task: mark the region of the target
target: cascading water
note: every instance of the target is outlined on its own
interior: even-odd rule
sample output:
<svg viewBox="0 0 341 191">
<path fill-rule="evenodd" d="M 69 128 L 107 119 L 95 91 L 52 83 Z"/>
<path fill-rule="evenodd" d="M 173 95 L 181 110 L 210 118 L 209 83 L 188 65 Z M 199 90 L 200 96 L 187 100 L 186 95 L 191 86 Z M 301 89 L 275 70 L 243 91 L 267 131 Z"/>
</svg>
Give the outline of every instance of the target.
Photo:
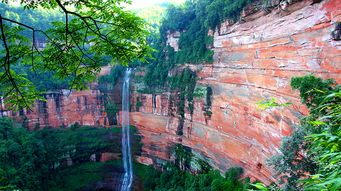
<svg viewBox="0 0 341 191">
<path fill-rule="evenodd" d="M 131 71 L 132 69 L 131 68 L 127 68 L 125 72 L 123 85 L 122 94 L 122 151 L 124 167 L 125 172 L 124 175 L 122 182 L 121 191 L 130 191 L 133 180 L 133 171 L 132 160 L 131 151 L 130 136 L 130 132 L 129 111 L 129 84 Z"/>
</svg>

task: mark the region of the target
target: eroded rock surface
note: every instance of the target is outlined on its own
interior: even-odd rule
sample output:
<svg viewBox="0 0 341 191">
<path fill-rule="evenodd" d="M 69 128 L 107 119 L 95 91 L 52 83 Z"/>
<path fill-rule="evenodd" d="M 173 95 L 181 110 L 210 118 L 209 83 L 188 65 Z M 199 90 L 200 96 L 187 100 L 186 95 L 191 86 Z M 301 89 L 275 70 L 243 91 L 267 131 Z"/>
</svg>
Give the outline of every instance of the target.
<svg viewBox="0 0 341 191">
<path fill-rule="evenodd" d="M 212 88 L 211 117 L 206 114 L 207 102 L 204 98 L 194 99 L 194 111 L 192 115 L 186 110 L 185 119 L 183 123 L 183 135 L 177 135 L 180 120 L 177 116 L 171 115 L 169 102 L 171 95 L 167 93 L 157 95 L 133 93 L 133 106 L 137 99 L 142 103 L 137 112 L 131 112 L 132 125 L 136 125 L 143 136 L 143 157 L 151 158 L 154 162 L 158 159 L 171 160 L 170 149 L 175 143 L 180 143 L 209 158 L 211 165 L 223 171 L 233 166 L 240 166 L 246 169 L 246 176 L 250 176 L 265 182 L 274 181 L 272 169 L 266 165 L 266 160 L 277 153 L 282 137 L 290 135 L 292 125 L 297 123 L 300 117 L 308 113 L 307 109 L 300 103 L 297 92 L 292 91 L 290 85 L 290 77 L 312 74 L 325 78 L 334 78 L 339 84 L 341 80 L 341 42 L 333 39 L 331 34 L 335 29 L 335 25 L 341 21 L 341 3 L 337 0 L 329 0 L 318 3 L 311 1 L 302 1 L 296 4 L 286 5 L 286 10 L 278 10 L 266 15 L 256 12 L 259 16 L 233 25 L 229 24 L 223 24 L 219 34 L 214 34 L 214 64 L 188 65 L 192 70 L 196 71 L 199 79 L 196 86 L 207 86 Z M 257 101 L 274 97 L 278 103 L 292 102 L 292 105 L 264 110 L 257 110 Z"/>
</svg>

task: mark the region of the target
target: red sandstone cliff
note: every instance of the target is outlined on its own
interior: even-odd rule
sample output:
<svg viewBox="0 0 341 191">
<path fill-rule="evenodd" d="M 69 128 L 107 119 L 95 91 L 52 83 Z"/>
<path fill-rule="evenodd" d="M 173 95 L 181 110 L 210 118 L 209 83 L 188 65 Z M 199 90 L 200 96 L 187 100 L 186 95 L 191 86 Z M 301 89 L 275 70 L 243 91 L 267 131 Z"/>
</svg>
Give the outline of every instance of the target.
<svg viewBox="0 0 341 191">
<path fill-rule="evenodd" d="M 138 112 L 131 112 L 132 125 L 137 126 L 143 137 L 144 149 L 143 157 L 144 161 L 152 162 L 147 158 L 170 160 L 168 150 L 174 143 L 180 143 L 193 149 L 193 151 L 209 158 L 209 163 L 215 167 L 224 171 L 228 168 L 234 166 L 240 166 L 246 169 L 246 176 L 250 176 L 265 182 L 274 181 L 272 169 L 266 165 L 266 160 L 277 153 L 282 137 L 290 134 L 292 125 L 298 122 L 298 118 L 308 112 L 306 108 L 300 104 L 298 94 L 292 91 L 290 87 L 290 79 L 294 76 L 300 76 L 312 73 L 323 78 L 333 78 L 340 83 L 341 79 L 341 41 L 334 41 L 331 36 L 337 22 L 341 22 L 341 2 L 337 0 L 328 0 L 317 3 L 307 0 L 285 7 L 284 11 L 274 11 L 267 15 L 257 12 L 243 19 L 249 21 L 232 25 L 223 24 L 219 34 L 214 34 L 214 64 L 189 65 L 198 75 L 200 79 L 197 85 L 209 86 L 213 90 L 211 110 L 212 114 L 210 118 L 205 115 L 205 99 L 195 99 L 193 116 L 186 112 L 182 136 L 177 135 L 176 131 L 178 127 L 179 118 L 169 115 L 169 109 L 170 93 L 165 93 L 160 95 L 142 94 L 135 91 L 133 95 L 133 106 L 139 100 L 142 104 Z M 292 105 L 264 111 L 256 109 L 258 101 L 266 98 L 275 98 L 279 103 L 292 102 Z"/>
<path fill-rule="evenodd" d="M 98 90 L 97 86 L 98 86 L 97 82 L 89 84 L 91 90 L 85 91 L 62 90 L 54 92 L 47 92 L 47 94 L 43 95 L 46 98 L 47 102 L 39 101 L 36 102 L 32 110 L 24 109 L 18 112 L 8 111 L 4 111 L 0 112 L 1 116 L 13 117 L 17 119 L 30 129 L 37 127 L 41 127 L 50 126 L 55 127 L 64 126 L 68 127 L 76 122 L 83 126 L 90 126 L 109 125 L 105 110 L 103 101 L 101 98 L 102 93 Z M 109 74 L 112 67 L 108 65 L 107 67 L 103 67 L 99 75 L 105 75 Z M 0 99 L 1 110 L 5 107 L 2 100 Z"/>
<path fill-rule="evenodd" d="M 299 103 L 298 95 L 291 90 L 289 83 L 292 76 L 298 76 L 313 73 L 324 78 L 332 77 L 340 83 L 341 79 L 341 41 L 334 41 L 330 36 L 337 22 L 341 22 L 341 4 L 339 0 L 327 0 L 312 5 L 313 1 L 306 0 L 288 7 L 283 11 L 274 11 L 266 16 L 264 12 L 256 12 L 244 18 L 242 22 L 232 25 L 227 22 L 223 24 L 219 34 L 214 34 L 214 64 L 187 65 L 197 72 L 199 79 L 197 86 L 209 86 L 213 90 L 211 110 L 213 114 L 209 117 L 205 115 L 207 103 L 203 98 L 194 100 L 194 111 L 192 116 L 187 110 L 183 127 L 183 135 L 179 136 L 176 132 L 179 124 L 179 118 L 169 115 L 170 92 L 159 95 L 142 94 L 133 89 L 132 100 L 134 106 L 139 99 L 142 104 L 138 112 L 131 112 L 131 118 L 132 124 L 137 126 L 143 137 L 143 154 L 138 160 L 142 163 L 150 164 L 159 161 L 156 159 L 170 160 L 168 149 L 176 143 L 180 143 L 192 148 L 194 152 L 206 157 L 210 164 L 223 171 L 232 166 L 240 166 L 246 169 L 246 176 L 250 176 L 266 182 L 274 180 L 272 176 L 273 172 L 265 163 L 266 159 L 277 153 L 281 138 L 290 134 L 292 124 L 297 123 L 299 117 L 307 113 L 307 109 Z M 102 93 L 95 89 L 95 83 L 91 91 L 73 92 L 57 92 L 46 95 L 48 102 L 44 103 L 37 103 L 35 111 L 25 111 L 6 114 L 21 117 L 31 129 L 37 122 L 43 126 L 59 126 L 63 124 L 68 126 L 78 122 L 83 125 L 108 125 L 103 104 L 98 97 Z M 276 108 L 264 111 L 256 109 L 258 100 L 271 97 L 281 103 L 290 102 L 295 103 L 289 106 Z M 176 35 L 168 35 L 173 38 L 168 42 L 173 46 L 177 46 Z M 107 74 L 109 70 L 105 70 L 103 74 Z"/>
</svg>

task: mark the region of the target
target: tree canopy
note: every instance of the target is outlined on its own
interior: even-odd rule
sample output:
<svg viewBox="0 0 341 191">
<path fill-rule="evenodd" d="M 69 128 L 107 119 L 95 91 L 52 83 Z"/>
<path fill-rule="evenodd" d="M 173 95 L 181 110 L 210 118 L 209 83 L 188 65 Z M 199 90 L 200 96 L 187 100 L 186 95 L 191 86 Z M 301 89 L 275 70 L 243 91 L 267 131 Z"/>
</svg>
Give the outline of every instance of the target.
<svg viewBox="0 0 341 191">
<path fill-rule="evenodd" d="M 12 68 L 19 64 L 26 66 L 33 72 L 39 73 L 48 72 L 52 72 L 54 78 L 59 80 L 68 79 L 68 87 L 80 90 L 87 89 L 87 83 L 96 80 L 101 67 L 110 63 L 119 63 L 125 66 L 129 66 L 129 62 L 137 59 L 144 61 L 149 55 L 151 49 L 146 43 L 146 36 L 149 34 L 145 28 L 145 22 L 140 18 L 131 12 L 123 9 L 125 4 L 131 1 L 123 0 L 109 0 L 105 1 L 93 0 L 77 0 L 73 1 L 63 0 L 44 0 L 40 1 L 26 0 L 21 0 L 20 5 L 24 7 L 23 12 L 35 9 L 52 10 L 59 9 L 63 17 L 63 21 L 58 20 L 50 20 L 52 27 L 46 30 L 40 28 L 20 20 L 16 17 L 3 14 L 0 15 L 0 33 L 1 37 L 0 54 L 0 83 L 2 84 L 0 88 L 0 95 L 4 97 L 10 108 L 30 107 L 35 100 L 39 99 L 43 100 L 35 86 L 27 77 L 28 76 L 17 72 Z M 39 47 L 36 42 L 37 36 L 43 36 L 46 40 L 44 47 Z M 2 3 L 8 3 L 8 0 L 1 0 Z M 38 20 L 43 18 L 33 18 Z"/>
</svg>

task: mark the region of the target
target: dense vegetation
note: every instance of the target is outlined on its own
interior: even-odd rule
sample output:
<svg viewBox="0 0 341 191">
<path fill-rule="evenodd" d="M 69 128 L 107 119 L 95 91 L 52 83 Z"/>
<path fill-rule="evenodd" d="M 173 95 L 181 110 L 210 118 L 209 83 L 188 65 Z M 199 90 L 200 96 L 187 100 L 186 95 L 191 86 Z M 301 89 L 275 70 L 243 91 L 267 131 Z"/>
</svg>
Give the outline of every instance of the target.
<svg viewBox="0 0 341 191">
<path fill-rule="evenodd" d="M 0 2 L 0 12 L 3 13 L 3 17 L 11 19 L 20 22 L 24 23 L 29 26 L 36 28 L 37 30 L 46 31 L 53 26 L 50 21 L 64 22 L 63 14 L 57 10 L 47 10 L 42 8 L 32 9 L 28 9 L 24 10 L 24 7 L 20 6 L 8 5 Z M 58 79 L 54 78 L 55 72 L 38 70 L 33 71 L 31 68 L 31 65 L 26 65 L 17 63 L 11 67 L 16 73 L 23 74 L 27 74 L 27 79 L 33 83 L 36 87 L 38 91 L 43 91 L 56 90 L 68 88 L 69 79 Z M 43 48 L 47 40 L 45 35 L 40 32 L 35 33 L 35 42 L 38 48 Z M 28 38 L 32 37 L 32 32 L 25 30 L 20 33 Z M 14 27 L 17 25 L 12 22 L 10 25 Z"/>
<path fill-rule="evenodd" d="M 1 17 L 1 31 L 8 39 L 2 38 L 1 52 L 4 68 L 0 69 L 1 81 L 0 94 L 9 98 L 6 102 L 23 107 L 29 107 L 28 103 L 42 98 L 35 96 L 41 91 L 53 90 L 70 87 L 84 90 L 86 83 L 95 79 L 100 67 L 108 63 L 121 61 L 126 64 L 130 62 L 131 66 L 139 66 L 145 60 L 146 52 L 149 48 L 145 46 L 146 30 L 141 30 L 143 23 L 140 19 L 129 13 L 122 12 L 119 6 L 113 6 L 110 11 L 105 12 L 98 16 L 91 15 L 91 11 L 102 12 L 95 6 L 80 14 L 89 14 L 97 19 L 104 18 L 104 23 L 98 31 L 91 25 L 86 30 L 82 27 L 92 21 L 82 18 L 67 10 L 62 14 L 55 10 L 58 1 L 40 1 L 39 5 L 45 8 L 30 9 L 22 12 L 22 7 L 15 7 L 1 4 L 0 11 L 4 13 Z M 99 170 L 103 164 L 97 163 L 87 164 L 94 153 L 97 161 L 100 153 L 113 147 L 113 143 L 105 136 L 119 129 L 98 129 L 90 127 L 80 127 L 77 123 L 69 129 L 59 128 L 55 129 L 47 128 L 35 131 L 30 131 L 14 125 L 10 119 L 0 117 L 0 189 L 47 190 L 53 187 L 57 190 L 75 190 L 90 180 L 98 180 L 98 176 L 79 172 L 89 168 Z M 176 68 L 187 63 L 212 63 L 213 52 L 209 49 L 212 45 L 212 37 L 208 35 L 209 29 L 219 30 L 220 23 L 227 19 L 233 21 L 238 20 L 242 9 L 254 1 L 248 0 L 199 0 L 189 1 L 179 6 L 170 5 L 165 14 L 165 18 L 161 21 L 159 33 L 148 37 L 149 44 L 158 51 L 152 53 L 156 60 L 146 59 L 150 62 L 146 67 L 145 83 L 150 93 L 156 93 L 159 89 L 171 91 L 171 101 L 170 105 L 176 107 L 176 112 L 170 113 L 180 118 L 177 134 L 182 135 L 185 113 L 193 114 L 193 103 L 196 93 L 196 73 L 186 67 Z M 301 100 L 310 110 L 310 115 L 303 118 L 300 124 L 295 127 L 292 136 L 284 138 L 280 149 L 282 153 L 268 161 L 276 170 L 284 190 L 338 190 L 341 186 L 340 151 L 341 97 L 341 87 L 332 80 L 323 80 L 308 74 L 308 76 L 292 78 L 291 87 L 300 91 Z M 239 180 L 242 171 L 233 167 L 223 176 L 202 160 L 195 161 L 200 167 L 196 176 L 185 171 L 191 171 L 192 155 L 182 146 L 174 148 L 176 158 L 173 164 L 162 166 L 163 171 L 158 171 L 152 168 L 143 171 L 145 190 L 244 190 L 252 188 L 248 179 Z M 113 69 L 110 75 L 99 77 L 99 88 L 104 93 L 108 93 L 122 74 L 124 67 L 118 66 Z M 175 51 L 167 42 L 167 34 L 180 31 L 179 51 Z M 120 15 L 117 23 L 121 26 L 112 30 L 120 37 L 112 36 L 106 25 L 114 21 L 109 18 L 112 13 Z M 117 106 L 105 97 L 105 110 L 111 120 L 118 111 Z M 207 87 L 205 115 L 210 117 L 212 89 Z M 42 51 L 38 50 L 32 52 L 32 46 L 37 41 L 48 41 L 47 49 Z M 12 21 L 20 22 L 33 27 L 36 32 L 35 39 L 30 39 L 33 31 L 25 30 Z M 27 1 L 26 8 L 36 8 L 37 4 Z M 68 23 L 64 21 L 64 13 L 72 15 Z M 71 168 L 67 166 L 67 158 L 71 159 L 75 166 Z M 39 30 L 45 31 L 57 41 L 50 39 Z M 74 184 L 80 176 L 85 183 Z M 98 1 L 90 1 L 104 6 L 109 4 Z M 88 5 L 74 5 L 80 9 Z M 64 3 L 59 8 L 67 8 L 67 3 Z M 56 22 L 51 25 L 45 24 L 52 20 Z M 95 43 L 95 47 L 89 46 L 88 42 Z M 131 62 L 135 57 L 142 61 Z M 151 15 L 159 20 L 159 14 Z M 120 27 L 128 30 L 121 32 Z M 109 42 L 118 42 L 115 46 Z M 156 22 L 151 29 L 160 23 Z M 142 43 L 141 47 L 134 42 Z M 10 57 L 9 52 L 16 56 Z M 116 5 L 113 1 L 107 1 Z M 23 74 L 29 74 L 26 78 Z M 140 106 L 138 101 L 136 107 Z"/>
<path fill-rule="evenodd" d="M 244 169 L 238 168 L 231 168 L 222 176 L 221 172 L 212 168 L 206 161 L 192 156 L 191 149 L 182 145 L 177 145 L 172 149 L 175 159 L 174 163 L 168 163 L 160 167 L 163 171 L 159 171 L 152 168 L 149 168 L 145 171 L 143 181 L 144 189 L 147 190 L 170 191 L 223 191 L 243 191 L 254 187 L 250 185 L 250 181 L 248 178 L 240 179 Z M 192 169 L 191 164 L 196 166 L 196 170 Z M 196 172 L 192 174 L 187 171 Z"/>
<path fill-rule="evenodd" d="M 172 70 L 177 64 L 192 63 L 192 64 L 205 63 L 211 63 L 213 60 L 213 53 L 211 49 L 213 41 L 213 37 L 208 35 L 209 29 L 219 29 L 220 23 L 227 19 L 234 21 L 238 20 L 242 10 L 246 6 L 251 3 L 251 0 L 241 0 L 237 1 L 231 0 L 199 0 L 197 1 L 186 1 L 183 5 L 179 6 L 170 5 L 166 11 L 164 18 L 161 22 L 159 36 L 155 36 L 149 40 L 149 42 L 153 48 L 158 51 L 154 54 L 155 60 L 148 65 L 145 80 L 145 84 L 150 87 L 156 87 L 165 85 L 167 81 L 168 72 Z M 175 51 L 167 42 L 167 35 L 177 32 L 180 32 L 179 42 L 179 51 Z"/>
<path fill-rule="evenodd" d="M 248 179 L 238 180 L 242 172 L 237 168 L 232 168 L 227 171 L 223 177 L 219 170 L 211 170 L 207 172 L 196 175 L 191 174 L 185 171 L 180 170 L 179 168 L 173 165 L 169 164 L 164 167 L 167 170 L 163 171 L 158 171 L 152 168 L 150 168 L 146 171 L 144 176 L 145 178 L 143 182 L 145 190 L 172 191 L 224 191 L 243 191 L 248 189 L 250 185 Z"/>
<path fill-rule="evenodd" d="M 282 155 L 274 156 L 268 163 L 274 166 L 281 180 L 279 183 L 284 185 L 283 190 L 289 191 L 296 190 L 338 190 L 341 186 L 341 165 L 340 167 L 341 158 L 341 86 L 336 84 L 332 79 L 323 80 L 312 75 L 300 77 L 296 77 L 292 78 L 291 85 L 293 89 L 299 89 L 301 100 L 310 110 L 310 115 L 302 118 L 300 124 L 294 128 L 292 136 L 285 137 L 280 148 Z"/>
<path fill-rule="evenodd" d="M 44 8 L 39 7 L 36 9 L 27 9 L 25 10 L 23 6 L 7 5 L 9 4 L 0 3 L 0 13 L 1 11 L 3 17 L 14 20 L 20 22 L 37 29 L 37 30 L 46 31 L 52 27 L 51 21 L 62 22 L 64 21 L 63 15 L 60 11 L 56 9 L 52 10 L 42 9 Z M 35 36 L 35 43 L 43 43 L 47 41 L 46 36 L 42 33 L 38 32 Z M 32 36 L 32 32 L 26 30 L 21 33 L 28 38 Z M 10 23 L 9 25 L 13 26 L 13 27 L 17 25 L 14 23 Z M 39 44 L 38 46 L 43 48 L 43 44 Z"/>
<path fill-rule="evenodd" d="M 0 118 L 0 177 L 1 175 L 0 187 L 10 185 L 14 188 L 22 190 L 47 190 L 58 185 L 65 185 L 63 177 L 66 174 L 63 172 L 73 170 L 68 167 L 68 161 L 72 161 L 73 165 L 77 167 L 90 161 L 91 155 L 95 154 L 94 161 L 99 161 L 100 153 L 109 151 L 116 152 L 120 152 L 119 148 L 119 136 L 115 135 L 118 141 L 113 141 L 115 133 L 120 133 L 120 128 L 106 128 L 80 127 L 77 123 L 69 128 L 45 128 L 41 130 L 32 131 L 16 126 L 9 118 Z"/>
</svg>

